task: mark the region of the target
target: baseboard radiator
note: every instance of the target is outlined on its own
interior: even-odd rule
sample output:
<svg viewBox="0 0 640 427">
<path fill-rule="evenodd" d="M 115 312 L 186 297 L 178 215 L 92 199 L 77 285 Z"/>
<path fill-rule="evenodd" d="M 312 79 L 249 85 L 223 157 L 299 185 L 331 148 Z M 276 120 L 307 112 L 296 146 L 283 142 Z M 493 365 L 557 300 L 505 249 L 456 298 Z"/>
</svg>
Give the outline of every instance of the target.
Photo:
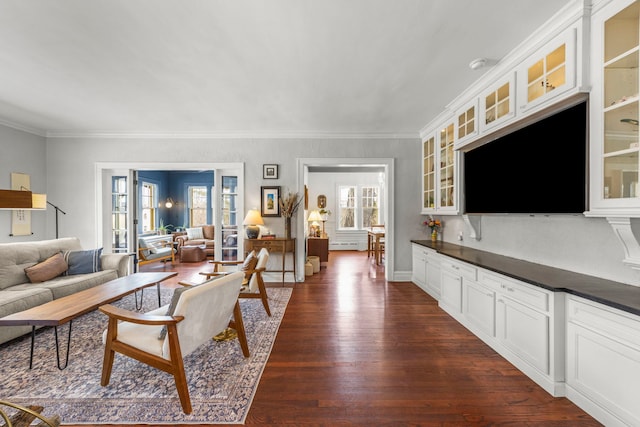
<svg viewBox="0 0 640 427">
<path fill-rule="evenodd" d="M 337 231 L 329 240 L 329 250 L 351 250 L 366 251 L 367 247 L 367 232 L 360 230 L 358 231 Z"/>
</svg>

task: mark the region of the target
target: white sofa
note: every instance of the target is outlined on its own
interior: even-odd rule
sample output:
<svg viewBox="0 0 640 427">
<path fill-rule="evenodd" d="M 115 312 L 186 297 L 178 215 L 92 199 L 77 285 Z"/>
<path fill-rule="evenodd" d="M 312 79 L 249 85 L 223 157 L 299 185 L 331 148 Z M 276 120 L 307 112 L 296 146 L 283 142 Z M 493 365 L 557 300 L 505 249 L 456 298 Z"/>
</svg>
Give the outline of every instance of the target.
<svg viewBox="0 0 640 427">
<path fill-rule="evenodd" d="M 128 268 L 129 258 L 127 254 L 101 254 L 99 258 L 101 266 L 99 271 L 79 274 L 60 275 L 54 278 L 40 282 L 32 283 L 24 270 L 40 263 L 58 253 L 64 252 L 79 254 L 83 249 L 78 238 L 61 238 L 50 240 L 28 242 L 0 243 L 0 317 L 28 309 L 67 295 L 95 286 L 128 274 Z M 0 344 L 32 331 L 30 326 L 1 326 L 0 331 Z"/>
</svg>

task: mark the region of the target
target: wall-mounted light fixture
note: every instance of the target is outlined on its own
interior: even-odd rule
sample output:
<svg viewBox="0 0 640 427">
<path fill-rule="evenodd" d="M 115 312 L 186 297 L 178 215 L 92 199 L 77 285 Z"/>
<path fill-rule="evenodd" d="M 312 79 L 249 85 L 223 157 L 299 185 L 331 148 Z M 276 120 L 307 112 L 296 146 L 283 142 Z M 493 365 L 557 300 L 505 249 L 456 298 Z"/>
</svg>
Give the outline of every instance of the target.
<svg viewBox="0 0 640 427">
<path fill-rule="evenodd" d="M 174 204 L 174 202 L 171 197 L 169 197 L 166 199 L 165 206 L 167 208 L 172 208 Z"/>
</svg>

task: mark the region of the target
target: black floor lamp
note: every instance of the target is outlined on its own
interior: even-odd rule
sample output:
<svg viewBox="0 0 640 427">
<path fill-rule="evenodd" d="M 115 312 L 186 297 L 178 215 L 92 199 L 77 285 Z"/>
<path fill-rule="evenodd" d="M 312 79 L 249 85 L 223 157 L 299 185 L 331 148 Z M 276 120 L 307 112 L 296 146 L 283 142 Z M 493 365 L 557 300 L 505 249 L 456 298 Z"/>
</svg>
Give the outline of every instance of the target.
<svg viewBox="0 0 640 427">
<path fill-rule="evenodd" d="M 47 200 L 47 204 L 48 204 L 55 208 L 55 222 L 56 238 L 57 240 L 59 233 L 58 234 L 59 229 L 58 214 L 60 212 L 65 215 L 67 214 L 57 206 L 48 201 Z"/>
</svg>

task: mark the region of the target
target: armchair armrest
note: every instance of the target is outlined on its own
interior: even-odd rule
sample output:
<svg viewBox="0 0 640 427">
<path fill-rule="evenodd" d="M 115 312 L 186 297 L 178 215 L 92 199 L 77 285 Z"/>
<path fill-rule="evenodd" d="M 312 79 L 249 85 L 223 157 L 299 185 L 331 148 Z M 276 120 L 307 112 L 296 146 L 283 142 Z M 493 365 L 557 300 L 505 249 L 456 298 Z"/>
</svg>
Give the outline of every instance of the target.
<svg viewBox="0 0 640 427">
<path fill-rule="evenodd" d="M 237 265 L 242 264 L 245 262 L 240 260 L 232 261 L 225 261 L 209 260 L 208 262 L 213 264 L 220 265 Z"/>
<path fill-rule="evenodd" d="M 184 319 L 184 316 L 170 316 L 150 315 L 142 313 L 134 312 L 116 307 L 110 304 L 107 304 L 99 307 L 99 310 L 108 316 L 109 318 L 138 324 L 149 325 L 163 325 L 176 324 Z"/>
</svg>

